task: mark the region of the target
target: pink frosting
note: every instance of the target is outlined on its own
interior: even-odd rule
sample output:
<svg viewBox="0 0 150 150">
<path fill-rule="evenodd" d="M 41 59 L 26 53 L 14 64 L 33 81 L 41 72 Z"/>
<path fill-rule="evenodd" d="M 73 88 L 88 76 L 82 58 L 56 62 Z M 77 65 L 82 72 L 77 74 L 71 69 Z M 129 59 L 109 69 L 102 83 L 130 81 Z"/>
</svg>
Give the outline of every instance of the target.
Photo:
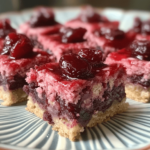
<svg viewBox="0 0 150 150">
<path fill-rule="evenodd" d="M 143 74 L 143 79 L 147 80 L 150 79 L 150 61 L 139 60 L 139 59 L 128 57 L 127 56 L 122 54 L 118 54 L 117 52 L 112 52 L 114 53 L 109 54 L 107 58 L 106 59 L 105 63 L 110 64 L 119 63 L 117 64 L 122 64 L 126 69 L 127 74 L 128 76 L 139 75 Z M 114 57 L 115 54 L 115 56 L 117 59 L 117 61 Z M 122 59 L 119 59 L 120 58 Z"/>
<path fill-rule="evenodd" d="M 150 35 L 147 35 L 137 34 L 136 37 L 137 40 L 150 40 Z"/>
<path fill-rule="evenodd" d="M 54 26 L 42 27 L 38 27 L 34 28 L 30 27 L 30 26 L 27 22 L 23 24 L 22 24 L 18 30 L 19 33 L 24 33 L 28 36 L 36 36 L 42 34 L 47 34 L 58 30 L 63 26 L 59 24 L 58 24 Z"/>
<path fill-rule="evenodd" d="M 46 65 L 48 69 L 44 68 L 40 70 L 37 69 L 39 68 L 34 69 L 30 69 L 30 72 L 27 73 L 27 76 L 26 81 L 29 83 L 35 82 L 39 87 L 36 89 L 40 98 L 40 94 L 44 91 L 48 100 L 52 101 L 50 102 L 55 102 L 56 100 L 56 93 L 59 97 L 60 96 L 61 99 L 66 100 L 66 104 L 68 102 L 76 104 L 81 98 L 82 94 L 82 90 L 86 88 L 86 87 L 90 87 L 91 91 L 93 89 L 94 85 L 101 85 L 102 87 L 99 92 L 100 92 L 96 97 L 92 96 L 92 98 L 101 98 L 102 100 L 102 96 L 107 87 L 103 87 L 102 83 L 107 83 L 112 79 L 115 85 L 117 86 L 122 83 L 125 76 L 120 70 L 121 70 L 119 67 L 113 66 L 113 68 L 109 67 L 109 66 L 102 70 L 97 74 L 94 78 L 86 80 L 79 79 L 75 79 L 69 80 L 62 78 L 63 77 L 59 74 L 52 71 L 51 71 L 53 67 L 54 66 L 58 67 L 60 65 L 57 63 L 48 63 L 50 64 L 46 64 Z"/>
<path fill-rule="evenodd" d="M 58 35 L 45 36 L 47 35 L 41 35 L 38 37 L 38 41 L 43 45 L 44 49 L 48 49 L 52 51 L 52 52 L 56 57 L 58 61 L 62 55 L 63 54 L 72 49 L 85 48 L 96 47 L 96 46 L 95 42 L 92 42 L 88 40 L 84 42 L 76 43 L 62 43 L 61 40 L 61 36 L 57 34 Z"/>
</svg>

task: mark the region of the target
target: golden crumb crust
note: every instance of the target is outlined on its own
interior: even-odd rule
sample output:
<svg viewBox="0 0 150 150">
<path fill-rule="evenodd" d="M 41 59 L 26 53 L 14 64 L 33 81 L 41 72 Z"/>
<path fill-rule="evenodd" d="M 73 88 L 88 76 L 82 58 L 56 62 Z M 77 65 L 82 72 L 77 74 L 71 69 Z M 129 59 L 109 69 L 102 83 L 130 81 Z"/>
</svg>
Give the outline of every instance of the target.
<svg viewBox="0 0 150 150">
<path fill-rule="evenodd" d="M 5 102 L 2 102 L 2 105 L 6 106 L 10 106 L 16 103 L 23 102 L 21 101 L 26 101 L 27 99 L 27 95 L 23 90 L 22 88 L 21 88 L 14 90 L 5 91 L 1 85 L 0 87 L 0 99 L 1 99 Z"/>
<path fill-rule="evenodd" d="M 87 127 L 91 127 L 96 126 L 96 125 L 108 120 L 109 118 L 114 116 L 116 114 L 123 112 L 128 108 L 129 104 L 127 103 L 126 102 L 126 98 L 124 98 L 121 103 L 116 102 L 112 104 L 112 106 L 103 113 L 104 112 L 98 112 L 98 113 L 93 115 L 90 121 L 87 126 Z M 72 141 L 79 140 L 80 136 L 80 133 L 84 131 L 84 128 L 77 124 L 71 128 L 70 128 L 65 124 L 69 124 L 69 121 L 61 119 L 55 119 L 54 122 L 53 126 L 53 130 L 58 131 L 58 134 L 64 137 L 68 138 Z M 31 97 L 29 97 L 26 110 L 32 112 L 30 113 L 34 113 L 37 116 L 41 118 L 43 118 L 43 114 L 44 112 L 38 105 L 38 104 L 33 102 Z"/>
</svg>

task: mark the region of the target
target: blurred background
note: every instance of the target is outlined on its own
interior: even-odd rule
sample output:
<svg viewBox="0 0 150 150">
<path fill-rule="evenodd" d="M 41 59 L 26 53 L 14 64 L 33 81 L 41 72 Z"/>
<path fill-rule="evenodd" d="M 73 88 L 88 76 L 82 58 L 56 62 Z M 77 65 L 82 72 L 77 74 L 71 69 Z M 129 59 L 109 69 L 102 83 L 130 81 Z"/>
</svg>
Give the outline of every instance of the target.
<svg viewBox="0 0 150 150">
<path fill-rule="evenodd" d="M 128 10 L 126 9 L 139 10 L 150 10 L 150 0 L 29 0 L 1 0 L 0 3 L 0 12 L 4 12 L 11 11 L 20 10 L 30 8 L 41 5 L 47 6 L 58 7 L 65 7 L 72 6 L 70 7 L 83 5 L 87 4 L 91 4 L 90 5 L 102 8 L 105 7 L 122 8 Z"/>
</svg>

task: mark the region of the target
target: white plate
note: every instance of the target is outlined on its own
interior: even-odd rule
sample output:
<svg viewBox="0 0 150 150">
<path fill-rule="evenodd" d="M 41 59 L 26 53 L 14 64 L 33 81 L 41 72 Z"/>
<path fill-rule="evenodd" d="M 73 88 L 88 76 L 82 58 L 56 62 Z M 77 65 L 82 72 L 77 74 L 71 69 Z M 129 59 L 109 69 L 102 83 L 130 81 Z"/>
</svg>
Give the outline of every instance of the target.
<svg viewBox="0 0 150 150">
<path fill-rule="evenodd" d="M 76 142 L 71 142 L 67 139 L 58 135 L 57 132 L 53 131 L 51 126 L 50 126 L 39 118 L 25 110 L 26 102 L 15 106 L 9 107 L 5 107 L 0 104 L 0 147 L 11 148 L 9 149 L 28 150 L 38 149 L 49 150 L 103 150 L 126 150 L 130 149 L 130 150 L 142 148 L 146 146 L 150 145 L 150 103 L 146 104 L 139 103 L 131 100 L 127 100 L 130 104 L 129 109 L 125 112 L 114 117 L 108 122 L 104 123 L 93 128 L 87 129 L 85 131 L 82 135 L 80 140 Z M 116 14 L 116 20 L 121 20 L 121 27 L 126 31 L 126 24 L 124 18 L 127 20 L 127 15 L 130 16 L 130 12 L 126 13 L 121 10 L 105 9 L 102 13 L 106 15 L 113 20 L 114 20 Z M 79 13 L 79 9 L 69 9 L 65 10 L 56 10 L 56 19 L 63 23 L 77 15 Z M 18 28 L 18 25 L 27 20 L 31 14 L 31 11 L 20 14 L 11 14 L 3 15 L 3 17 L 8 16 L 6 17 L 10 18 L 14 27 Z M 134 18 L 129 17 L 131 21 Z M 113 16 L 111 18 L 111 13 Z M 143 18 L 146 16 L 144 14 Z"/>
</svg>

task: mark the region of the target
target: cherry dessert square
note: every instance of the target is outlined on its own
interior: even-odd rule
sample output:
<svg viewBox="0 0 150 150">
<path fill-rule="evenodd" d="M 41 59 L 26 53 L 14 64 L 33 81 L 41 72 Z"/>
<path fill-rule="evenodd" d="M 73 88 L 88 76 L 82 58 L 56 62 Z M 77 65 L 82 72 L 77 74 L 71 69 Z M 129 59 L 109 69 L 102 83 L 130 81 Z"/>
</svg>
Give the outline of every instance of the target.
<svg viewBox="0 0 150 150">
<path fill-rule="evenodd" d="M 124 81 L 126 77 L 124 69 L 121 65 L 107 65 L 103 64 L 102 59 L 102 55 L 101 51 L 93 49 L 83 49 L 77 54 L 72 53 L 64 54 L 60 59 L 59 63 L 49 63 L 34 69 L 30 69 L 30 73 L 28 71 L 26 80 L 28 85 L 24 86 L 24 91 L 29 95 L 28 100 L 27 107 L 26 109 L 46 121 L 53 126 L 53 130 L 57 130 L 60 135 L 68 138 L 72 141 L 79 139 L 81 131 L 82 133 L 85 127 L 92 127 L 99 123 L 101 123 L 111 117 L 126 110 L 128 106 L 128 103 L 126 103 L 126 96 L 124 86 Z"/>
<path fill-rule="evenodd" d="M 55 17 L 53 12 L 52 9 L 44 7 L 38 7 L 34 12 L 29 21 L 21 25 L 18 31 L 19 33 L 23 33 L 27 35 L 29 37 L 35 39 L 38 37 L 36 36 L 43 34 L 43 35 L 48 34 L 52 34 L 57 33 L 62 25 L 55 21 Z"/>
<path fill-rule="evenodd" d="M 27 100 L 27 94 L 22 90 L 23 86 L 27 84 L 26 80 L 25 82 L 26 73 L 30 68 L 34 68 L 35 65 L 41 65 L 45 63 L 51 62 L 53 60 L 52 56 L 38 49 L 33 49 L 33 45 L 29 38 L 22 34 L 12 33 L 10 33 L 6 38 L 5 40 L 3 49 L 0 56 L 0 98 L 4 101 L 1 105 L 9 106 L 15 103 Z"/>
<path fill-rule="evenodd" d="M 111 26 L 104 26 L 102 27 L 97 30 L 93 31 L 93 33 L 89 34 L 88 37 L 90 41 L 95 42 L 97 46 L 101 47 L 103 52 L 106 58 L 109 53 L 110 53 L 126 47 L 135 39 L 135 36 L 131 34 L 126 33 L 123 31 L 117 28 L 115 28 Z"/>
<path fill-rule="evenodd" d="M 149 102 L 150 100 L 150 41 L 144 40 L 146 41 L 142 40 L 143 41 L 136 40 L 129 47 L 110 54 L 108 56 L 105 63 L 110 64 L 112 64 L 116 63 L 124 65 L 125 69 L 126 67 L 127 79 L 125 84 L 125 88 L 127 96 L 127 97 L 140 102 Z"/>
<path fill-rule="evenodd" d="M 44 49 L 48 51 L 53 53 L 57 60 L 58 61 L 63 54 L 68 53 L 71 49 L 88 48 L 92 47 L 96 47 L 96 44 L 93 42 L 92 42 L 86 38 L 85 39 L 85 34 L 87 30 L 83 28 L 75 28 L 77 29 L 62 27 L 59 32 L 58 34 L 52 35 L 41 35 L 38 37 L 38 41 L 43 45 Z"/>
</svg>

